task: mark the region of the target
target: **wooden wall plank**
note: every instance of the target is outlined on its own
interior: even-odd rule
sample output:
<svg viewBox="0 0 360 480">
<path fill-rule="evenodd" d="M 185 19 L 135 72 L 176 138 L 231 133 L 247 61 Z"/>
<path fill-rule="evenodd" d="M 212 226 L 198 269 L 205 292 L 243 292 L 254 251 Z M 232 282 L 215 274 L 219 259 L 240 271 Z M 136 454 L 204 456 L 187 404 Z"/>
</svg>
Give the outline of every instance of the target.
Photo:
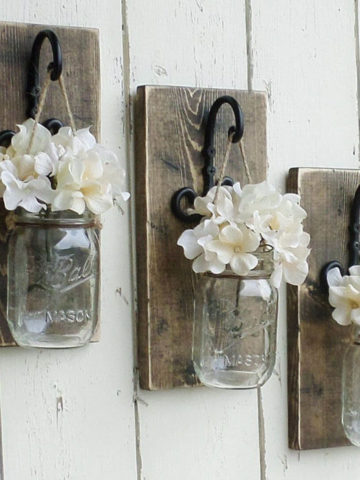
<svg viewBox="0 0 360 480">
<path fill-rule="evenodd" d="M 193 370 L 191 357 L 193 322 L 193 285 L 191 263 L 185 259 L 181 248 L 176 245 L 178 237 L 188 226 L 177 219 L 170 210 L 171 197 L 180 188 L 189 186 L 201 194 L 203 190 L 203 180 L 202 171 L 204 164 L 202 152 L 207 115 L 214 101 L 222 95 L 231 95 L 237 99 L 244 113 L 245 122 L 244 145 L 253 182 L 260 182 L 266 177 L 266 94 L 214 89 L 195 89 L 179 87 L 149 87 L 139 88 L 139 109 L 137 117 L 139 128 L 136 138 L 137 154 L 136 160 L 137 170 L 136 184 L 137 188 L 137 248 L 138 258 L 139 352 L 140 386 L 147 389 L 163 389 L 186 385 L 194 385 L 198 382 Z M 234 123 L 233 112 L 229 106 L 223 106 L 218 115 L 215 143 L 217 152 L 215 163 L 220 171 L 226 148 L 228 130 Z M 243 184 L 248 183 L 238 145 L 232 148 L 226 173 Z"/>
<path fill-rule="evenodd" d="M 100 128 L 100 80 L 99 57 L 99 42 L 97 30 L 59 27 L 51 27 L 58 36 L 62 47 L 64 68 L 63 73 L 65 83 L 72 87 L 68 89 L 69 99 L 77 128 L 92 126 L 92 131 L 99 140 Z M 0 118 L 0 126 L 1 130 L 11 129 L 16 131 L 16 125 L 22 123 L 27 117 L 28 102 L 26 97 L 28 66 L 32 45 L 36 34 L 45 27 L 40 25 L 6 23 L 1 22 L 0 27 L 0 90 L 4 93 Z M 0 209 L 0 346 L 16 346 L 9 329 L 6 320 L 7 273 L 7 242 L 8 234 L 5 221 L 7 213 L 1 201 Z M 50 87 L 41 121 L 51 118 L 57 118 L 67 125 L 69 121 L 67 117 L 66 109 L 58 82 L 54 82 Z M 46 76 L 47 66 L 52 60 L 50 43 L 45 41 L 41 50 L 40 65 L 39 69 L 41 84 Z M 95 335 L 94 340 L 99 340 L 99 330 Z"/>
<path fill-rule="evenodd" d="M 346 269 L 348 264 L 348 250 L 350 209 L 355 192 L 360 182 L 360 172 L 356 170 L 314 169 L 299 168 L 290 170 L 288 190 L 295 193 L 301 193 L 301 204 L 309 214 L 305 222 L 305 230 L 311 234 L 311 253 L 309 259 L 309 274 L 305 283 L 299 287 L 288 287 L 288 397 L 289 419 L 289 447 L 296 449 L 310 449 L 349 445 L 341 424 L 341 380 L 342 358 L 350 338 L 350 329 L 338 325 L 331 317 L 332 309 L 328 302 L 328 294 L 322 290 L 320 282 L 320 271 L 324 265 L 333 260 L 338 260 Z"/>
</svg>

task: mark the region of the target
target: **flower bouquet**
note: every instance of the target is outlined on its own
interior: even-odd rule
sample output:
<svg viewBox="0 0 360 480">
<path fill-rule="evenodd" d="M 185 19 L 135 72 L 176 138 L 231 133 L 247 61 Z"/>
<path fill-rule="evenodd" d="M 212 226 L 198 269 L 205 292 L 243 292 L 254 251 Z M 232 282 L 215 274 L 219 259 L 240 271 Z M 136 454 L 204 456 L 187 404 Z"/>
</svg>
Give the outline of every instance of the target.
<svg viewBox="0 0 360 480">
<path fill-rule="evenodd" d="M 80 215 L 87 209 L 94 214 L 98 215 L 109 209 L 117 198 L 127 199 L 130 195 L 122 190 L 126 172 L 119 166 L 117 156 L 98 143 L 87 127 L 73 132 L 71 127 L 61 127 L 57 134 L 53 135 L 39 123 L 30 118 L 19 126 L 19 132 L 12 137 L 11 144 L 8 148 L 0 147 L 0 194 L 3 198 L 6 209 L 11 211 L 20 206 L 28 212 L 37 213 L 48 210 L 52 212 L 70 210 Z"/>
<path fill-rule="evenodd" d="M 258 184 L 249 184 L 241 188 L 239 183 L 229 186 L 217 186 L 210 189 L 206 196 L 196 198 L 192 212 L 203 216 L 199 225 L 192 229 L 184 230 L 177 242 L 184 250 L 185 257 L 193 260 L 192 269 L 197 273 L 210 272 L 214 274 L 220 274 L 227 270 L 236 275 L 245 276 L 258 266 L 258 260 L 254 254 L 260 246 L 265 244 L 271 246 L 273 250 L 275 266 L 271 278 L 271 283 L 278 288 L 282 279 L 293 285 L 301 285 L 308 274 L 307 258 L 310 252 L 309 246 L 310 236 L 303 229 L 303 221 L 306 217 L 306 212 L 299 204 L 299 196 L 294 194 L 282 195 L 266 181 Z"/>
</svg>

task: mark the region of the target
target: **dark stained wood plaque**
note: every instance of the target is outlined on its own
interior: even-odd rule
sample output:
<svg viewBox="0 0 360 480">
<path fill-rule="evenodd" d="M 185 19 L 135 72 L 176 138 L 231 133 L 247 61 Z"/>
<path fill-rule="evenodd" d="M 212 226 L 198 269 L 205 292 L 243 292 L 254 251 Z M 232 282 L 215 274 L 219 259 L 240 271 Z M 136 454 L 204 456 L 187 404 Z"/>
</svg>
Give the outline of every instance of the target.
<svg viewBox="0 0 360 480">
<path fill-rule="evenodd" d="M 58 36 L 61 44 L 63 55 L 63 74 L 67 87 L 69 99 L 77 128 L 92 126 L 92 131 L 99 141 L 100 121 L 100 76 L 98 31 L 94 29 L 89 29 L 27 24 L 6 23 L 0 22 L 0 87 L 2 102 L 0 116 L 0 131 L 8 129 L 16 130 L 16 125 L 21 123 L 26 119 L 27 101 L 25 97 L 28 67 L 32 45 L 35 37 L 39 31 L 48 28 L 52 29 Z M 6 213 L 1 201 L 0 208 L 0 346 L 15 345 L 6 322 L 7 246 L 7 239 L 8 235 L 5 221 Z M 49 89 L 47 98 L 41 121 L 51 118 L 59 118 L 65 125 L 69 122 L 58 82 L 53 82 Z M 49 42 L 45 40 L 42 47 L 40 60 L 41 84 L 45 78 L 47 66 L 52 59 L 52 55 Z"/>
<path fill-rule="evenodd" d="M 349 327 L 339 326 L 332 318 L 327 293 L 321 290 L 319 275 L 322 267 L 330 261 L 337 260 L 346 268 L 348 264 L 348 232 L 351 204 L 356 190 L 360 182 L 360 170 L 296 168 L 290 170 L 288 181 L 288 191 L 301 194 L 301 204 L 309 214 L 305 222 L 305 229 L 311 236 L 309 264 L 310 272 L 306 281 L 301 287 L 288 286 L 288 403 L 289 425 L 289 447 L 295 449 L 311 449 L 349 445 L 341 424 L 341 372 L 343 352 L 347 345 L 350 333 Z"/>
<path fill-rule="evenodd" d="M 245 116 L 245 127 L 244 140 L 246 155 L 254 183 L 265 180 L 267 165 L 266 142 L 266 94 L 261 92 L 249 92 L 234 90 L 206 89 L 175 87 L 141 86 L 138 90 L 136 106 L 136 224 L 138 291 L 138 352 L 141 388 L 152 390 L 197 385 L 198 381 L 193 370 L 191 358 L 193 298 L 191 262 L 185 259 L 182 249 L 175 244 L 183 229 L 194 227 L 182 223 L 171 212 L 170 203 L 173 193 L 183 187 L 189 186 L 199 193 L 203 191 L 203 158 L 201 152 L 204 141 L 204 132 L 207 116 L 213 102 L 222 95 L 232 95 L 238 100 Z M 217 154 L 215 163 L 218 167 L 224 157 L 228 129 L 234 122 L 232 109 L 225 104 L 221 109 L 217 118 L 216 143 Z M 243 183 L 247 183 L 238 144 L 232 150 L 226 174 Z"/>
</svg>

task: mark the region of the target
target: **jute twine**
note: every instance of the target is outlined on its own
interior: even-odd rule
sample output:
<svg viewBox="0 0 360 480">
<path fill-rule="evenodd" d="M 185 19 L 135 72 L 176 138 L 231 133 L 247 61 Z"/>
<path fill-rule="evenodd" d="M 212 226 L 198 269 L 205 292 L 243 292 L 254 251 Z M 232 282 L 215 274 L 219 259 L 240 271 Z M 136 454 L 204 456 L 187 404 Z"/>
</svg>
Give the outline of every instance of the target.
<svg viewBox="0 0 360 480">
<path fill-rule="evenodd" d="M 95 218 L 86 223 L 78 222 L 64 222 L 60 224 L 55 220 L 47 220 L 43 223 L 28 221 L 18 221 L 15 212 L 11 211 L 6 218 L 6 222 L 8 231 L 12 231 L 16 225 L 43 228 L 63 228 L 67 229 L 72 228 L 76 228 L 80 226 L 84 228 L 95 228 L 100 230 L 102 226 L 98 218 Z M 30 154 L 34 141 L 36 132 L 45 103 L 48 91 L 51 81 L 51 69 L 46 78 L 40 94 L 38 109 L 34 121 L 34 125 L 31 134 L 27 150 L 27 154 Z M 67 92 L 64 80 L 61 74 L 58 80 L 68 116 L 72 133 L 76 136 L 76 127 Z"/>
<path fill-rule="evenodd" d="M 228 136 L 228 140 L 227 144 L 223 163 L 221 168 L 219 181 L 218 181 L 214 199 L 214 204 L 217 204 L 218 197 L 220 188 L 223 181 L 225 175 L 225 171 L 229 160 L 231 150 L 233 143 L 232 141 L 234 133 L 232 133 Z M 245 149 L 242 138 L 238 143 L 246 174 L 248 182 L 252 183 L 250 171 L 246 158 Z"/>
<path fill-rule="evenodd" d="M 36 131 L 38 126 L 41 115 L 43 111 L 48 91 L 51 81 L 51 69 L 46 78 L 40 95 L 38 109 L 34 121 L 34 126 L 30 138 L 29 144 L 27 149 L 27 153 L 30 154 L 32 149 Z M 58 80 L 63 98 L 65 103 L 66 110 L 69 118 L 71 128 L 74 135 L 76 134 L 76 128 L 72 111 L 70 105 L 65 84 L 64 80 L 61 74 Z"/>
</svg>

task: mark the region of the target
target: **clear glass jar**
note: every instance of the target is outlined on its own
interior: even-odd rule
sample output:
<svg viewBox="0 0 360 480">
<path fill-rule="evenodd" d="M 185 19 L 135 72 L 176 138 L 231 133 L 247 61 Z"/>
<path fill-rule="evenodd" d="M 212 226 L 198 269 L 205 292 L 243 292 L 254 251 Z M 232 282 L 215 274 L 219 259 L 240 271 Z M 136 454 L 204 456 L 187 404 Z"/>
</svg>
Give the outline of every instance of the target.
<svg viewBox="0 0 360 480">
<path fill-rule="evenodd" d="M 268 282 L 273 269 L 273 252 L 265 246 L 254 253 L 258 259 L 258 266 L 245 277 L 240 277 L 229 271 L 219 275 L 207 274 L 197 275 L 195 292 L 194 307 L 193 361 L 196 374 L 204 385 L 221 388 L 240 389 L 254 388 L 265 383 L 270 376 L 274 367 L 276 350 L 277 312 L 278 297 L 277 290 Z"/>
<path fill-rule="evenodd" d="M 360 327 L 353 325 L 351 341 L 344 354 L 343 360 L 342 379 L 342 422 L 345 433 L 350 442 L 356 446 L 360 446 Z"/>
<path fill-rule="evenodd" d="M 81 216 L 70 211 L 40 214 L 31 214 L 21 209 L 15 217 L 15 227 L 9 239 L 8 258 L 7 320 L 12 334 L 18 345 L 28 347 L 60 348 L 81 346 L 90 341 L 98 321 L 99 289 L 99 241 L 94 216 L 87 213 Z"/>
</svg>

